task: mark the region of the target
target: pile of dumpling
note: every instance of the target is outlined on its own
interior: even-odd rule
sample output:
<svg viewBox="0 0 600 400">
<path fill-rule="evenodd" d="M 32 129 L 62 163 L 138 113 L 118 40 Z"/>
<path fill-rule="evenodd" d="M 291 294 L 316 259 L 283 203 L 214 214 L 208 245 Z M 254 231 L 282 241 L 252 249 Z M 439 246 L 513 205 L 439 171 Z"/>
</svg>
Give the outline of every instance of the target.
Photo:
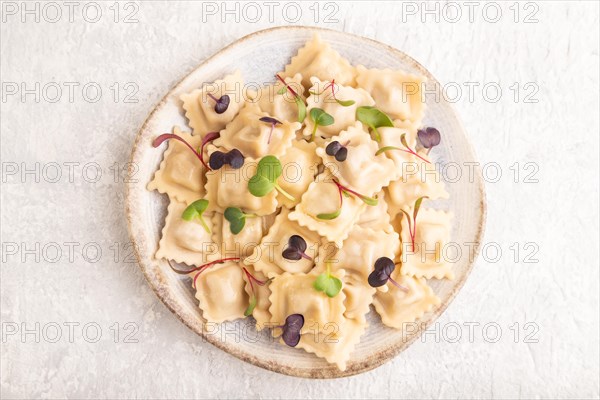
<svg viewBox="0 0 600 400">
<path fill-rule="evenodd" d="M 345 370 L 347 360 L 367 328 L 366 316 L 372 304 L 385 325 L 401 330 L 441 304 L 426 279 L 454 278 L 449 264 L 444 262 L 441 251 L 450 238 L 450 213 L 427 207 L 427 201 L 449 197 L 417 133 L 421 129 L 425 108 L 420 95 L 424 78 L 399 71 L 352 66 L 317 35 L 302 47 L 271 85 L 246 90 L 241 74 L 238 70 L 213 83 L 180 96 L 192 133 L 174 127 L 173 133 L 186 142 L 169 139 L 163 160 L 148 188 L 168 195 L 170 202 L 156 257 L 187 266 L 204 319 L 213 322 L 231 321 L 252 314 L 258 329 L 270 328 L 275 337 L 282 334 L 288 316 L 298 314 L 303 317 L 296 346 L 312 353 Z M 277 188 L 257 196 L 249 191 L 249 181 L 256 175 L 261 158 L 275 156 L 283 169 L 275 183 Z M 396 263 L 387 283 L 374 287 L 368 282 L 378 260 L 384 257 Z M 378 110 L 393 122 L 393 126 L 366 124 L 356 118 L 360 107 L 367 111 Z M 322 275 L 341 281 L 341 289 L 321 290 L 314 283 Z M 245 222 L 237 233 L 225 211 L 233 207 Z M 183 215 L 203 198 L 202 206 L 183 219 Z M 415 203 L 423 201 L 413 222 Z M 237 163 L 227 155 L 238 153 Z M 343 157 L 335 152 L 345 148 Z M 323 113 L 333 118 L 317 118 Z"/>
</svg>

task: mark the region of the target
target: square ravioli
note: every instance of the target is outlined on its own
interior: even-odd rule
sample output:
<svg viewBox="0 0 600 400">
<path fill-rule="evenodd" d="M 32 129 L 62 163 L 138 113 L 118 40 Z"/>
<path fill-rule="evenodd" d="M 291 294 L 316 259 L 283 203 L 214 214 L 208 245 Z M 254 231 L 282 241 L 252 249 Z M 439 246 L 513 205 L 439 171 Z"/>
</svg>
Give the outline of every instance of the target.
<svg viewBox="0 0 600 400">
<path fill-rule="evenodd" d="M 286 88 L 284 93 L 280 93 L 285 86 L 279 80 L 275 83 L 262 87 L 257 94 L 257 103 L 261 111 L 275 118 L 280 121 L 294 122 L 298 121 L 298 108 L 295 99 Z M 297 93 L 302 93 L 306 90 L 302 85 L 302 75 L 298 73 L 291 77 L 283 78 L 288 86 Z"/>
<path fill-rule="evenodd" d="M 219 323 L 245 317 L 244 313 L 248 305 L 249 299 L 245 289 L 245 284 L 244 275 L 241 264 L 233 261 L 228 261 L 224 263 L 211 266 L 201 272 L 196 279 L 196 293 L 195 297 L 199 300 L 199 306 L 203 313 L 203 318 L 209 322 Z"/>
<path fill-rule="evenodd" d="M 246 98 L 249 94 L 244 92 L 244 82 L 240 71 L 235 71 L 233 74 L 227 75 L 222 79 L 205 85 L 200 89 L 196 89 L 189 93 L 183 94 L 179 97 L 183 103 L 183 107 L 190 126 L 193 130 L 194 135 L 198 135 L 202 137 L 208 132 L 219 131 L 237 115 Z M 229 98 L 229 104 L 226 110 L 221 113 L 217 113 L 215 109 L 216 103 L 215 99 L 219 99 L 226 94 Z"/>
<path fill-rule="evenodd" d="M 274 216 L 270 215 L 262 217 L 252 217 L 246 218 L 244 227 L 239 233 L 235 234 L 231 232 L 230 223 L 221 213 L 215 213 L 212 218 L 213 232 L 212 239 L 219 249 L 220 258 L 224 258 L 237 257 L 244 258 L 252 254 L 255 248 L 267 232 L 274 221 Z"/>
<path fill-rule="evenodd" d="M 325 237 L 329 241 L 341 245 L 343 241 L 348 235 L 350 229 L 358 219 L 360 215 L 364 210 L 366 204 L 355 196 L 350 196 L 342 195 L 334 181 L 330 181 L 321 173 L 314 182 L 310 184 L 307 190 L 303 195 L 300 202 L 296 207 L 289 215 L 289 219 Z M 323 218 L 324 215 L 332 215 L 332 213 L 337 213 L 336 218 Z"/>
<path fill-rule="evenodd" d="M 409 149 L 416 151 L 418 141 L 417 138 L 417 128 L 408 121 L 394 120 L 394 127 L 382 127 L 378 128 L 381 140 L 378 144 L 380 149 L 386 147 L 393 146 L 401 149 L 405 149 L 402 140 L 403 134 Z M 406 151 L 394 149 L 383 153 L 395 163 L 396 167 L 400 172 L 400 176 L 414 169 L 412 165 L 417 161 L 423 161 Z M 420 156 L 426 159 L 429 157 L 423 152 Z"/>
<path fill-rule="evenodd" d="M 323 41 L 319 35 L 315 34 L 303 47 L 299 49 L 297 55 L 292 58 L 290 64 L 286 65 L 282 77 L 292 77 L 298 73 L 302 73 L 302 85 L 305 87 L 311 87 L 310 77 L 316 77 L 322 80 L 331 80 L 335 79 L 340 85 L 353 85 L 355 78 L 355 68 L 327 43 Z"/>
<path fill-rule="evenodd" d="M 206 198 L 209 202 L 209 211 L 216 211 L 222 213 L 229 207 L 237 207 L 241 209 L 246 213 L 262 216 L 274 213 L 277 208 L 277 191 L 274 190 L 262 197 L 257 197 L 250 193 L 248 186 L 249 180 L 255 175 L 258 163 L 258 160 L 246 158 L 241 168 L 235 169 L 227 164 L 216 170 L 211 170 L 206 173 Z M 210 155 L 215 149 L 213 146 L 209 151 Z"/>
<path fill-rule="evenodd" d="M 355 225 L 340 248 L 331 242 L 322 247 L 321 256 L 314 273 L 321 273 L 325 271 L 328 263 L 333 274 L 343 269 L 345 273 L 343 288 L 346 298 L 345 305 L 346 309 L 345 316 L 349 318 L 364 319 L 369 310 L 373 295 L 377 290 L 369 285 L 368 276 L 373 271 L 375 263 L 380 257 L 387 257 L 393 260 L 399 253 L 400 249 L 399 235 L 395 232 L 388 233 L 365 228 Z"/>
<path fill-rule="evenodd" d="M 311 78 L 312 86 L 310 90 L 310 95 L 307 99 L 307 108 L 308 116 L 313 108 L 318 108 L 323 110 L 327 113 L 332 116 L 334 121 L 331 125 L 323 126 L 318 125 L 316 129 L 314 121 L 310 117 L 305 119 L 306 126 L 303 131 L 303 136 L 308 139 L 320 143 L 355 124 L 356 120 L 356 111 L 358 107 L 365 106 L 373 106 L 375 102 L 366 90 L 353 88 L 349 86 L 343 86 L 331 81 L 321 81 L 317 78 Z M 355 103 L 343 105 L 338 102 L 349 102 L 351 101 Z"/>
<path fill-rule="evenodd" d="M 442 278 L 453 279 L 454 275 L 451 269 L 451 265 L 445 258 L 445 247 L 450 241 L 450 233 L 452 214 L 444 211 L 427 208 L 421 208 L 417 216 L 416 228 L 413 224 L 414 242 L 414 250 L 412 246 L 412 239 L 408 224 L 406 215 L 402 214 L 397 215 L 401 218 L 401 233 L 402 245 L 400 259 L 402 263 L 402 273 L 411 276 L 442 279 Z M 407 213 L 412 216 L 412 211 Z"/>
<path fill-rule="evenodd" d="M 211 235 L 200 222 L 195 220 L 189 221 L 183 220 L 181 216 L 183 212 L 186 208 L 186 204 L 176 201 L 172 201 L 169 205 L 166 219 L 157 251 L 155 255 L 156 259 L 165 259 L 186 264 L 190 266 L 198 266 L 208 262 L 210 257 L 214 256 L 218 251 L 217 246 L 213 243 Z M 210 215 L 203 216 L 210 230 L 212 225 Z"/>
<path fill-rule="evenodd" d="M 369 228 L 375 230 L 379 230 L 390 233 L 394 230 L 391 224 L 391 219 L 389 214 L 385 191 L 382 190 L 375 196 L 378 201 L 376 206 L 367 206 L 360 216 L 356 223 L 356 224 L 362 228 Z"/>
<path fill-rule="evenodd" d="M 205 183 L 205 169 L 200 161 L 185 144 L 175 140 L 168 140 L 168 149 L 164 152 L 162 161 L 152 180 L 147 185 L 147 190 L 156 190 L 161 193 L 168 195 L 170 199 L 189 204 L 204 197 L 205 193 L 204 185 Z M 173 133 L 186 141 L 194 148 L 200 147 L 201 138 L 182 131 L 177 127 L 174 127 Z"/>
<path fill-rule="evenodd" d="M 220 137 L 214 141 L 214 145 L 229 150 L 237 149 L 246 157 L 255 159 L 259 159 L 267 155 L 282 156 L 288 148 L 292 146 L 292 142 L 296 137 L 296 133 L 301 127 L 301 123 L 295 122 L 279 121 L 282 123 L 273 125 L 259 120 L 270 116 L 266 113 L 261 111 L 259 105 L 252 103 L 246 103 L 239 113 L 220 133 Z"/>
<path fill-rule="evenodd" d="M 326 359 L 328 363 L 336 364 L 338 368 L 342 371 L 346 370 L 348 361 L 352 352 L 360 340 L 361 336 L 365 333 L 367 326 L 367 322 L 348 318 L 345 318 L 340 326 L 332 326 L 325 333 L 314 332 L 301 335 L 298 347 L 303 349 L 308 352 L 314 354 L 318 357 Z"/>
<path fill-rule="evenodd" d="M 408 120 L 420 124 L 423 118 L 425 110 L 425 104 L 422 95 L 423 87 L 426 81 L 424 77 L 414 75 L 399 71 L 388 69 L 368 69 L 361 65 L 356 66 L 357 75 L 356 80 L 358 87 L 365 89 L 373 97 L 378 108 L 393 119 Z"/>
<path fill-rule="evenodd" d="M 276 328 L 282 326 L 289 315 L 300 314 L 304 316 L 304 324 L 299 333 L 303 334 L 313 332 L 324 332 L 331 327 L 339 327 L 343 322 L 345 309 L 343 304 L 345 297 L 342 291 L 334 297 L 328 297 L 324 292 L 318 291 L 313 287 L 317 274 L 295 274 L 285 273 L 275 277 L 270 285 L 271 293 L 270 299 L 271 305 L 269 310 L 272 316 L 271 323 L 274 327 L 273 334 L 277 337 L 281 335 L 281 328 Z"/>
<path fill-rule="evenodd" d="M 398 179 L 399 173 L 393 161 L 383 154 L 375 155 L 379 148 L 377 144 L 363 128 L 362 123 L 358 122 L 346 130 L 326 141 L 323 147 L 317 148 L 317 153 L 322 159 L 325 166 L 330 172 L 343 185 L 366 196 L 371 196 L 378 192 L 392 180 Z M 335 141 L 347 148 L 347 158 L 341 162 L 326 153 L 326 146 Z"/>
<path fill-rule="evenodd" d="M 440 299 L 434 294 L 432 289 L 427 284 L 425 279 L 400 274 L 397 267 L 392 276 L 398 284 L 402 285 L 407 291 L 402 290 L 394 285 L 388 283 L 389 290 L 385 292 L 378 291 L 374 297 L 373 304 L 383 323 L 387 326 L 398 329 L 406 329 L 407 324 L 412 324 L 418 319 L 422 318 L 425 313 L 431 311 L 441 303 Z"/>
<path fill-rule="evenodd" d="M 283 208 L 281 213 L 277 216 L 267 235 L 262 238 L 260 245 L 255 248 L 252 254 L 245 259 L 245 263 L 249 265 L 253 265 L 256 270 L 262 272 L 270 278 L 285 272 L 296 273 L 307 273 L 312 269 L 318 256 L 321 239 L 318 234 L 308 229 L 301 226 L 295 222 L 288 219 L 289 211 Z M 294 235 L 300 236 L 305 242 L 307 246 L 304 252 L 307 257 L 301 257 L 298 259 L 292 259 L 284 257 L 284 251 L 288 246 L 289 238 Z"/>
<path fill-rule="evenodd" d="M 278 203 L 286 208 L 291 209 L 299 203 L 302 195 L 313 181 L 318 172 L 318 167 L 320 163 L 321 159 L 316 153 L 317 145 L 303 140 L 296 140 L 293 144 L 286 152 L 280 160 L 282 167 L 282 174 L 279 178 L 278 183 L 285 191 L 294 197 L 294 200 L 289 199 L 280 193 L 277 196 Z"/>
</svg>

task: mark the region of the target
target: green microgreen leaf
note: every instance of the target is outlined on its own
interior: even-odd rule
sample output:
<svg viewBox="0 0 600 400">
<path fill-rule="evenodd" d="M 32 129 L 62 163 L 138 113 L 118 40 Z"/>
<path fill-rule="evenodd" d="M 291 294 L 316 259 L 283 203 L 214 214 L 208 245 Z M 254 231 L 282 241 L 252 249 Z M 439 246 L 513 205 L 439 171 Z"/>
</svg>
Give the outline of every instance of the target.
<svg viewBox="0 0 600 400">
<path fill-rule="evenodd" d="M 287 91 L 287 88 L 284 86 L 280 88 L 277 92 L 277 94 L 282 95 Z"/>
<path fill-rule="evenodd" d="M 356 115 L 356 119 L 370 127 L 373 131 L 375 141 L 379 142 L 381 139 L 379 134 L 376 128 L 383 127 L 393 127 L 393 123 L 389 116 L 388 116 L 383 112 L 376 108 L 372 106 L 363 106 L 357 108 Z"/>
<path fill-rule="evenodd" d="M 274 186 L 273 182 L 272 182 L 267 178 L 261 175 L 256 174 L 249 180 L 248 185 L 249 192 L 256 197 L 264 197 L 273 190 Z"/>
<path fill-rule="evenodd" d="M 314 108 L 310 110 L 310 117 L 314 124 L 311 137 L 311 141 L 314 140 L 318 126 L 328 126 L 334 124 L 334 117 L 327 113 L 323 109 L 319 108 Z"/>
<path fill-rule="evenodd" d="M 251 315 L 252 315 L 253 311 L 257 304 L 257 299 L 255 295 L 252 295 L 250 298 L 248 306 L 244 313 L 245 316 L 247 317 Z"/>
<path fill-rule="evenodd" d="M 239 233 L 244 228 L 246 219 L 247 218 L 255 217 L 257 215 L 251 214 L 246 214 L 242 212 L 242 210 L 236 207 L 228 207 L 224 213 L 224 217 L 230 224 L 230 229 L 231 233 L 235 235 Z"/>
<path fill-rule="evenodd" d="M 264 177 L 273 183 L 282 173 L 282 166 L 280 161 L 274 156 L 269 155 L 262 158 L 259 162 L 257 167 L 256 174 Z"/>
<path fill-rule="evenodd" d="M 362 195 L 358 197 L 365 203 L 370 206 L 377 206 L 378 203 L 378 199 L 377 198 L 373 198 L 363 195 Z"/>
<path fill-rule="evenodd" d="M 298 122 L 302 123 L 306 117 L 306 105 L 303 100 L 300 96 L 296 96 L 295 99 L 296 104 L 298 108 Z"/>
<path fill-rule="evenodd" d="M 336 218 L 340 215 L 341 211 L 341 208 L 340 208 L 335 211 L 331 213 L 322 213 L 317 215 L 318 220 L 319 219 L 326 220 L 331 220 Z"/>
<path fill-rule="evenodd" d="M 330 262 L 326 261 L 326 265 L 327 267 L 326 272 L 319 275 L 313 284 L 313 286 L 317 291 L 321 291 L 325 293 L 328 297 L 332 298 L 336 296 L 340 291 L 342 287 L 342 282 L 337 277 L 331 275 L 330 266 Z"/>
<path fill-rule="evenodd" d="M 336 99 L 336 102 L 340 105 L 344 107 L 346 107 L 351 106 L 355 104 L 355 101 L 353 100 L 340 100 Z"/>
<path fill-rule="evenodd" d="M 200 199 L 190 204 L 183 212 L 181 218 L 186 221 L 191 221 L 197 218 L 199 221 L 207 232 L 207 233 L 211 233 L 210 229 L 204 220 L 202 215 L 207 208 L 209 203 L 208 200 Z"/>
<path fill-rule="evenodd" d="M 392 146 L 386 146 L 381 148 L 374 154 L 377 156 L 389 150 L 403 150 L 403 149 L 398 147 Z"/>
<path fill-rule="evenodd" d="M 323 273 L 318 276 L 313 285 L 316 290 L 324 292 L 328 297 L 332 298 L 336 296 L 340 291 L 342 287 L 342 282 L 337 278 L 327 273 Z"/>
<path fill-rule="evenodd" d="M 257 197 L 263 197 L 275 189 L 291 201 L 295 201 L 295 198 L 288 193 L 278 185 L 276 181 L 282 175 L 282 164 L 275 156 L 269 155 L 264 157 L 259 161 L 255 175 L 248 181 L 248 186 L 250 193 Z"/>
</svg>

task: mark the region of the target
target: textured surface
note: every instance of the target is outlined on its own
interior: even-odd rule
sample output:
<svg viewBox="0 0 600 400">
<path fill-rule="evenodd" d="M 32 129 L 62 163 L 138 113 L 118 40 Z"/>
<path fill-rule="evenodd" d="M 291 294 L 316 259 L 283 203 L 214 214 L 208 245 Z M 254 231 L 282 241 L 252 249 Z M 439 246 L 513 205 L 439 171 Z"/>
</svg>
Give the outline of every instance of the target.
<svg viewBox="0 0 600 400">
<path fill-rule="evenodd" d="M 333 9 L 320 8 L 318 25 L 371 37 L 401 49 L 423 63 L 447 87 L 447 95 L 455 99 L 457 87 L 463 92 L 456 104 L 482 162 L 497 163 L 503 175 L 495 182 L 495 163 L 487 169 L 488 219 L 485 243 L 489 243 L 463 290 L 431 331 L 393 361 L 361 376 L 331 381 L 312 381 L 282 376 L 246 364 L 201 341 L 160 304 L 131 258 L 123 212 L 123 173 L 133 138 L 149 111 L 175 82 L 216 50 L 243 35 L 269 26 L 286 24 L 281 7 L 274 10 L 271 24 L 266 5 L 261 5 L 262 17 L 257 23 L 245 21 L 242 4 L 239 24 L 233 14 L 206 15 L 200 2 L 141 3 L 131 25 L 122 21 L 134 9 L 121 2 L 118 24 L 107 2 L 99 22 L 85 22 L 80 2 L 70 23 L 67 7 L 56 24 L 29 16 L 25 23 L 4 2 L 0 44 L 2 75 L 1 153 L 2 157 L 1 398 L 68 397 L 86 398 L 249 397 L 598 397 L 598 282 L 598 4 L 536 3 L 538 10 L 520 4 L 518 23 L 507 2 L 497 23 L 488 22 L 495 12 L 480 6 L 470 14 L 464 4 L 460 20 L 450 23 L 451 12 L 440 5 L 440 22 L 434 14 L 423 14 L 420 3 L 340 3 L 332 23 L 323 20 Z M 102 87 L 102 96 L 95 104 L 83 97 L 81 88 L 91 81 Z M 315 24 L 315 10 L 305 3 L 299 23 Z M 124 103 L 128 81 L 137 84 L 136 103 Z M 95 328 L 82 332 L 85 323 L 95 323 L 103 329 L 100 339 L 94 344 Z M 130 344 L 126 338 L 128 321 L 139 327 Z M 34 89 L 40 83 L 40 100 L 31 93 L 22 99 L 21 88 Z M 63 87 L 61 99 L 50 103 L 56 94 L 52 81 Z M 70 102 L 67 82 L 78 82 Z M 524 24 L 523 19 L 534 11 L 537 22 Z M 495 87 L 502 88 L 502 96 L 494 103 Z M 118 102 L 114 98 L 114 82 L 120 85 Z M 94 183 L 95 163 L 103 175 Z M 55 184 L 56 164 L 63 175 Z M 53 344 L 58 325 L 63 336 Z M 503 332 L 495 344 L 496 324 Z M 20 92 L 7 96 L 14 83 Z M 102 253 L 96 262 L 95 242 Z M 78 324 L 70 335 L 68 323 Z M 245 18 L 255 18 L 249 8 Z M 49 9 L 46 20 L 56 15 Z M 457 327 L 463 335 L 456 341 Z M 34 336 L 39 322 L 39 339 Z"/>
</svg>

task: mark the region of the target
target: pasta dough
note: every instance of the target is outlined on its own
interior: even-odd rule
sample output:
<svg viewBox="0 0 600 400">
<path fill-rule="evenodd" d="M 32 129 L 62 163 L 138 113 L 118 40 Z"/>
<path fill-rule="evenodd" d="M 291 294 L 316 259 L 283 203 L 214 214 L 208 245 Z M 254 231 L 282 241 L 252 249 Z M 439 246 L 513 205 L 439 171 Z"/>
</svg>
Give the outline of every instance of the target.
<svg viewBox="0 0 600 400">
<path fill-rule="evenodd" d="M 454 275 L 451 269 L 451 265 L 446 261 L 445 252 L 445 247 L 450 241 L 450 226 L 452 214 L 440 210 L 436 210 L 428 208 L 422 208 L 419 212 L 417 218 L 417 226 L 415 234 L 415 246 L 413 252 L 412 241 L 407 224 L 406 216 L 401 219 L 401 236 L 403 245 L 401 250 L 402 272 L 404 274 L 418 277 L 433 278 L 442 278 L 453 279 Z M 413 215 L 411 210 L 408 215 Z"/>
<path fill-rule="evenodd" d="M 209 210 L 223 213 L 227 207 L 237 207 L 246 212 L 262 216 L 274 213 L 277 207 L 277 192 L 274 190 L 265 196 L 261 197 L 253 196 L 248 190 L 248 182 L 253 175 L 255 175 L 258 161 L 246 158 L 243 166 L 238 169 L 233 169 L 229 165 L 225 165 L 220 169 L 207 172 L 206 177 L 206 198 L 209 202 Z"/>
<path fill-rule="evenodd" d="M 398 179 L 399 174 L 393 162 L 383 154 L 375 155 L 379 148 L 376 143 L 363 128 L 361 122 L 357 123 L 324 143 L 324 147 L 319 147 L 316 152 L 322 159 L 324 164 L 333 176 L 339 180 L 341 184 L 364 195 L 371 196 L 378 192 L 392 180 Z M 334 140 L 347 147 L 347 158 L 343 161 L 339 161 L 333 156 L 326 154 L 325 147 Z"/>
<path fill-rule="evenodd" d="M 147 186 L 148 190 L 157 190 L 161 193 L 166 193 L 170 199 L 182 202 L 189 204 L 201 198 L 205 195 L 204 185 L 205 181 L 204 168 L 196 156 L 182 143 L 176 140 L 169 140 L 168 147 L 163 156 L 163 159 L 158 170 L 155 174 L 153 179 Z M 178 127 L 174 127 L 173 133 L 179 136 L 189 143 L 193 148 L 197 148 L 200 144 L 201 138 L 181 131 Z"/>
<path fill-rule="evenodd" d="M 321 243 L 321 239 L 319 235 L 299 225 L 289 219 L 289 211 L 283 208 L 268 233 L 261 241 L 259 246 L 255 248 L 253 253 L 244 261 L 249 265 L 254 265 L 255 269 L 271 277 L 287 272 L 294 273 L 307 273 L 312 269 L 318 256 Z M 311 259 L 303 258 L 296 260 L 290 260 L 283 257 L 283 250 L 287 247 L 289 239 L 293 235 L 298 235 L 304 239 L 307 245 L 306 253 Z"/>
<path fill-rule="evenodd" d="M 255 159 L 259 159 L 267 155 L 281 156 L 292 145 L 292 141 L 296 136 L 296 132 L 301 128 L 301 124 L 297 122 L 292 122 L 282 121 L 282 123 L 272 127 L 270 123 L 260 121 L 261 118 L 270 116 L 266 113 L 262 112 L 257 104 L 251 103 L 246 103 L 237 116 L 220 133 L 220 137 L 214 141 L 214 145 L 229 150 L 237 149 L 246 157 Z"/>
<path fill-rule="evenodd" d="M 375 295 L 373 303 L 376 311 L 381 317 L 383 323 L 388 326 L 393 328 L 405 330 L 407 326 L 423 316 L 425 313 L 440 305 L 440 299 L 434 294 L 432 289 L 427 284 L 425 279 L 399 274 L 397 267 L 392 276 L 400 285 L 408 288 L 408 293 L 389 283 L 388 284 L 389 290 L 385 292 L 379 292 Z"/>
<path fill-rule="evenodd" d="M 299 73 L 302 74 L 302 85 L 309 88 L 311 84 L 310 78 L 314 76 L 322 80 L 330 81 L 334 79 L 341 85 L 353 85 L 355 78 L 355 68 L 351 66 L 347 60 L 341 57 L 339 53 L 331 48 L 329 44 L 323 41 L 319 35 L 315 34 L 313 38 L 305 44 L 291 60 L 290 64 L 286 65 L 283 75 L 285 77 L 291 77 Z"/>
<path fill-rule="evenodd" d="M 354 125 L 356 121 L 356 111 L 358 107 L 365 106 L 373 106 L 375 103 L 367 91 L 362 89 L 358 89 L 333 83 L 335 94 L 335 98 L 332 92 L 330 81 L 322 81 L 314 77 L 310 79 L 312 83 L 311 94 L 307 99 L 307 109 L 308 113 L 314 108 L 319 108 L 323 110 L 334 118 L 333 124 L 325 126 L 318 126 L 316 130 L 315 139 L 318 143 L 322 143 L 324 139 L 330 138 L 338 134 L 342 131 Z M 305 138 L 311 138 L 313 133 L 314 123 L 311 118 L 307 118 L 303 134 Z M 354 101 L 354 104 L 346 106 L 339 104 L 336 99 L 342 101 Z"/>
<path fill-rule="evenodd" d="M 424 78 L 400 71 L 395 71 L 388 69 L 368 69 L 361 65 L 356 67 L 357 75 L 356 81 L 358 86 L 364 89 L 371 94 L 378 108 L 389 116 L 394 119 L 407 120 L 420 124 L 423 118 L 425 110 L 425 104 L 422 98 L 422 92 L 423 86 L 426 82 Z"/>
<path fill-rule="evenodd" d="M 207 133 L 213 131 L 219 131 L 236 116 L 244 102 L 245 98 L 248 94 L 244 92 L 244 83 L 240 71 L 235 71 L 233 74 L 227 75 L 222 79 L 206 85 L 201 89 L 197 89 L 189 93 L 183 94 L 179 97 L 183 103 L 183 107 L 190 126 L 193 130 L 194 135 L 198 135 L 202 137 Z M 229 96 L 230 102 L 226 111 L 220 114 L 215 111 L 215 106 L 216 102 L 209 95 L 213 96 L 217 99 L 224 95 Z"/>
<path fill-rule="evenodd" d="M 229 261 L 224 263 L 211 266 L 202 272 L 198 277 L 196 281 L 196 297 L 199 301 L 199 306 L 203 313 L 203 316 L 207 321 L 217 323 L 234 320 L 243 317 L 248 304 L 248 296 L 245 290 L 245 282 L 243 276 L 243 271 L 240 263 Z"/>
<path fill-rule="evenodd" d="M 202 225 L 196 221 L 184 221 L 181 216 L 186 207 L 186 203 L 181 203 L 177 201 L 172 201 L 169 205 L 165 224 L 155 257 L 174 261 L 178 263 L 184 263 L 190 266 L 198 266 L 208 262 L 210 257 L 218 252 L 218 248 L 212 240 L 210 233 L 206 231 Z M 210 216 L 204 216 L 205 220 L 210 228 L 211 222 Z"/>
</svg>

